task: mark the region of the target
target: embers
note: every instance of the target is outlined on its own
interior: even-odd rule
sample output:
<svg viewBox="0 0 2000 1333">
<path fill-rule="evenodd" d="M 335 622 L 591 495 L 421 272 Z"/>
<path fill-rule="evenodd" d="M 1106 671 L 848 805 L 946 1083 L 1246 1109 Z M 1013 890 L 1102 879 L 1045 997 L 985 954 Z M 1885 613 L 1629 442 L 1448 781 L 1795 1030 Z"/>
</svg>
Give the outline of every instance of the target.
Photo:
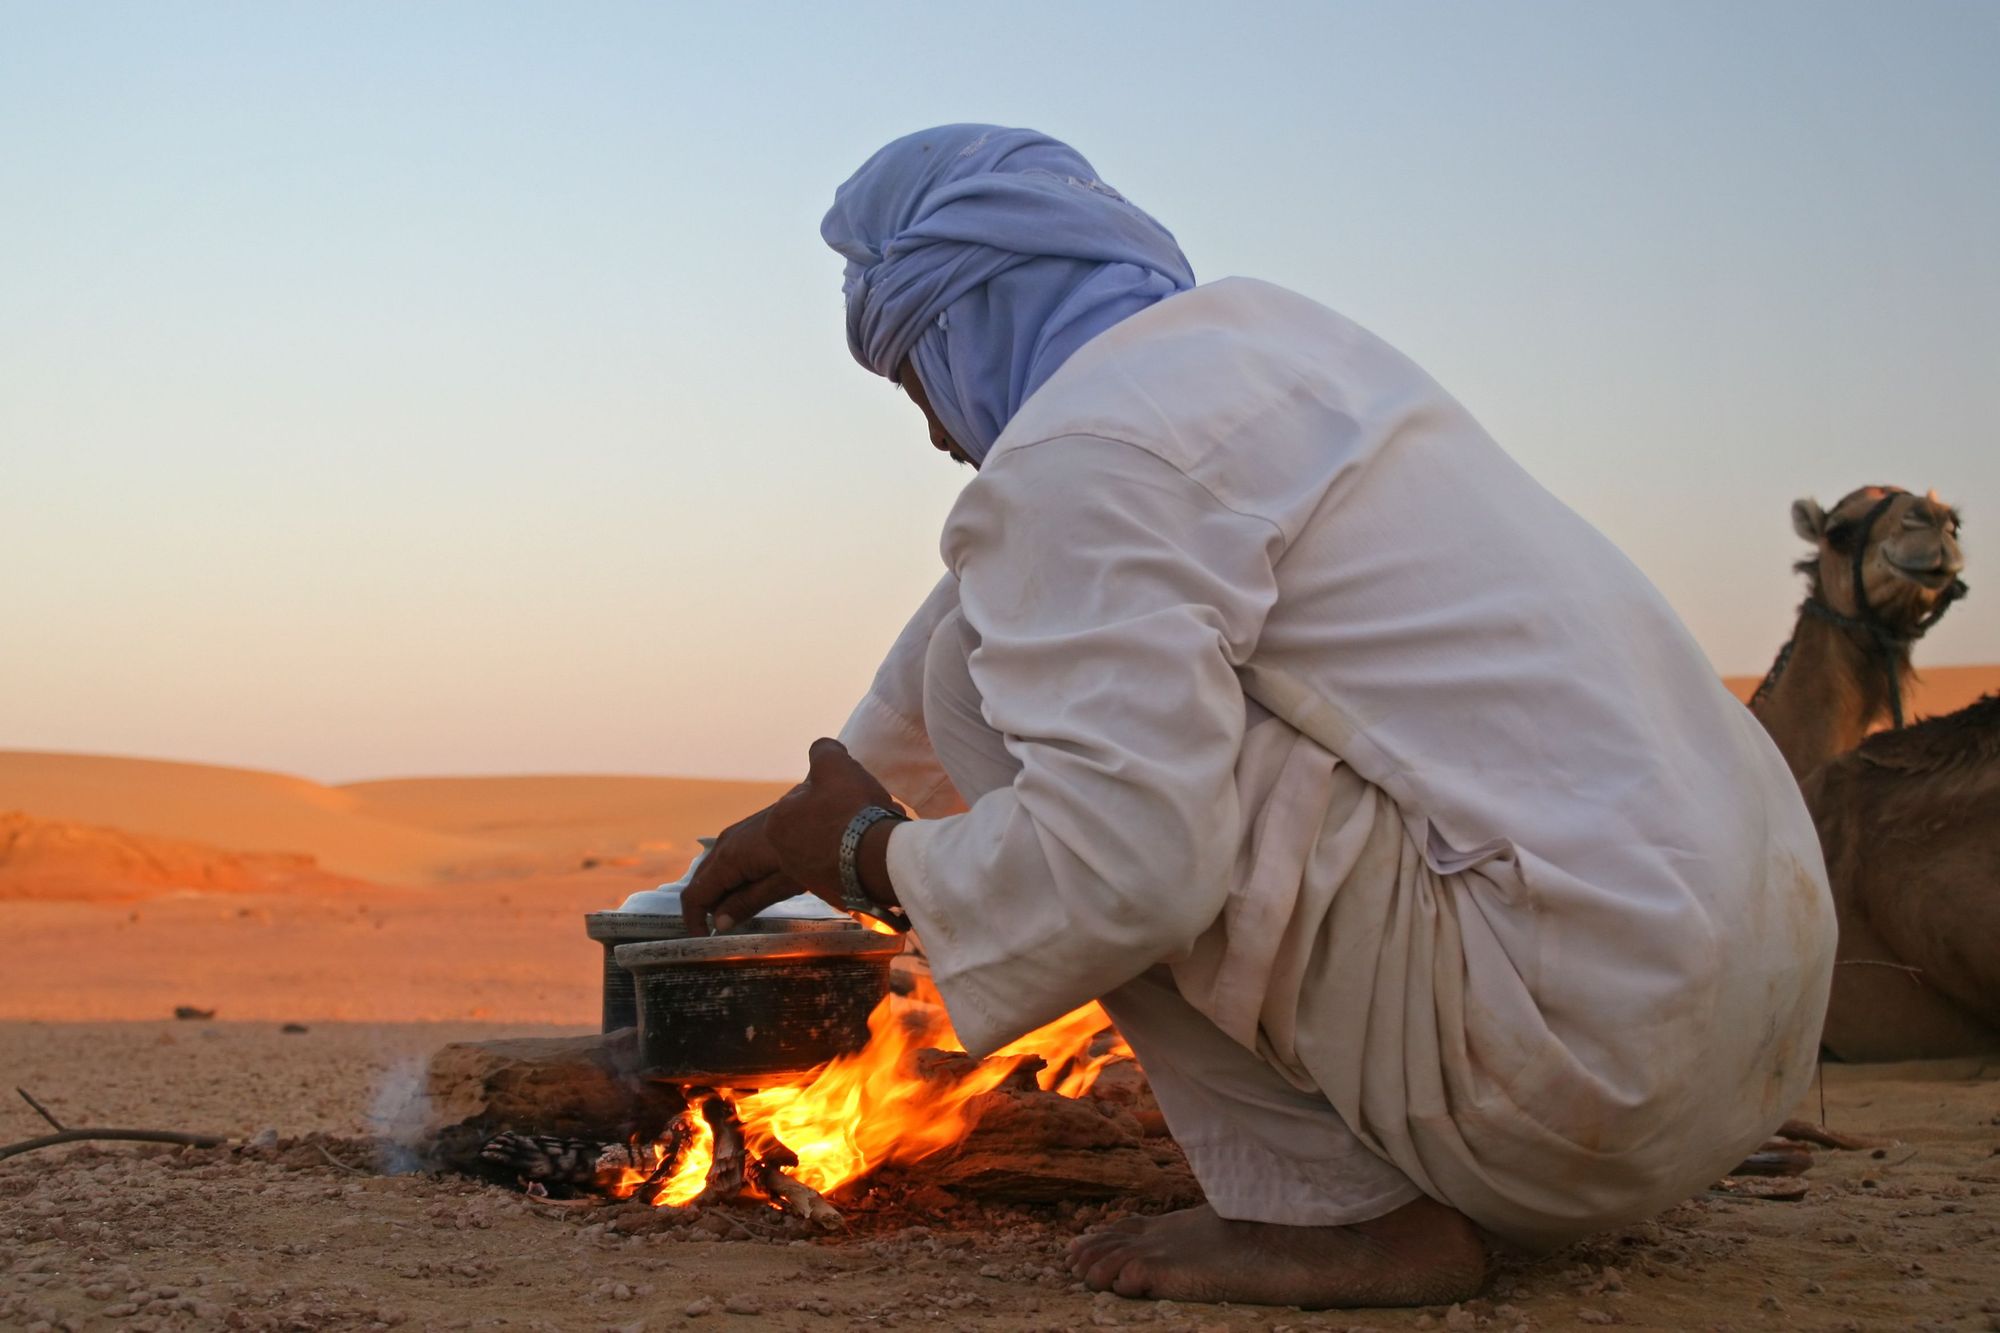
<svg viewBox="0 0 2000 1333">
<path fill-rule="evenodd" d="M 713 1089 L 688 1089 L 687 1106 L 657 1142 L 638 1144 L 599 1144 L 577 1139 L 512 1133 L 495 1134 L 481 1149 L 480 1160 L 492 1174 L 510 1176 L 530 1194 L 567 1196 L 597 1194 L 659 1207 L 701 1209 L 752 1197 L 830 1231 L 843 1225 L 842 1215 L 820 1194 L 788 1173 L 799 1162 L 796 1154 L 774 1140 L 760 1153 L 752 1156 L 734 1103 Z"/>
</svg>

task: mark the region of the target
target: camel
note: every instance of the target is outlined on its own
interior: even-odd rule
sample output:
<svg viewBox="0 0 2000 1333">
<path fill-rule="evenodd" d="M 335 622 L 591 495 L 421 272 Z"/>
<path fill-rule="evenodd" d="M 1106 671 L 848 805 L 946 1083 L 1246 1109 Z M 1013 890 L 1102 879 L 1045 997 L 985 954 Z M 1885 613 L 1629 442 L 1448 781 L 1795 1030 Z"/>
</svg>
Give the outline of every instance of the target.
<svg viewBox="0 0 2000 1333">
<path fill-rule="evenodd" d="M 1793 528 L 1816 550 L 1796 567 L 1810 583 L 1792 635 L 1750 703 L 1800 781 L 1825 853 L 1839 927 L 1836 966 L 1822 1046 L 1844 1060 L 1908 1059 L 2000 1051 L 2000 695 L 1953 714 L 1903 727 L 1903 702 L 1913 677 L 1910 647 L 1964 592 L 1957 512 L 1939 501 L 1888 487 L 1864 487 L 1826 511 L 1809 498 L 1792 506 Z M 1895 729 L 1868 735 L 1885 721 Z"/>
<path fill-rule="evenodd" d="M 1959 514 L 1934 496 L 1920 497 L 1896 488 L 1873 486 L 1852 491 L 1829 511 L 1808 497 L 1792 506 L 1794 531 L 1817 549 L 1796 567 L 1810 585 L 1791 636 L 1749 704 L 1800 780 L 1832 758 L 1852 750 L 1883 720 L 1902 726 L 1902 704 L 1913 676 L 1910 648 L 1966 590 L 1958 575 L 1964 565 L 1957 541 Z"/>
<path fill-rule="evenodd" d="M 1828 1053 L 1845 1060 L 1888 1060 L 2000 1052 L 2000 695 L 1990 695 L 1958 712 L 1876 735 L 1810 774 L 1801 788 L 1818 827 L 1834 893 L 1840 931 L 1831 1001 L 1822 1040 Z"/>
</svg>

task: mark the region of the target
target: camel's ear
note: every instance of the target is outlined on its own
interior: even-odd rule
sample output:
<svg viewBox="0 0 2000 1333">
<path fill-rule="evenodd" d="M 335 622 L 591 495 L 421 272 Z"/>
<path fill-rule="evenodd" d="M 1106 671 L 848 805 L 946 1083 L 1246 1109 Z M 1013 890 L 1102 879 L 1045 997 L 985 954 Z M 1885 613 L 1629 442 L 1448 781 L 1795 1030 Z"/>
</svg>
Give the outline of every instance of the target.
<svg viewBox="0 0 2000 1333">
<path fill-rule="evenodd" d="M 1825 534 L 1826 515 L 1820 503 L 1809 497 L 1802 497 L 1794 502 L 1791 508 L 1792 523 L 1795 531 L 1802 540 L 1817 545 Z"/>
</svg>

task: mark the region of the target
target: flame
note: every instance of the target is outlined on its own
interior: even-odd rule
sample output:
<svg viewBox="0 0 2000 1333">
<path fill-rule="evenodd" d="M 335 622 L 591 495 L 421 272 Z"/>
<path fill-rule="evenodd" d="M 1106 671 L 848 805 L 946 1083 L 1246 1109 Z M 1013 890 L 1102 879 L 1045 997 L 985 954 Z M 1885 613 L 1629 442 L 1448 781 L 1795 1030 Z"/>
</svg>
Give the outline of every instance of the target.
<svg viewBox="0 0 2000 1333">
<path fill-rule="evenodd" d="M 686 1149 L 675 1172 L 661 1188 L 654 1202 L 661 1206 L 680 1206 L 693 1201 L 705 1188 L 708 1169 L 713 1159 L 714 1132 L 699 1111 L 692 1111 L 684 1116 L 690 1135 Z"/>
<path fill-rule="evenodd" d="M 997 1056 L 1040 1055 L 1048 1062 L 1037 1078 L 1042 1089 L 1073 1098 L 1083 1097 L 1094 1085 L 1104 1069 L 1116 1061 L 1135 1058 L 1131 1048 L 1116 1031 L 1100 1004 L 1092 1002 L 1003 1048 Z M 1092 1047 L 1103 1047 L 1093 1055 Z"/>
<path fill-rule="evenodd" d="M 1036 1055 L 1047 1061 L 1037 1080 L 1041 1088 L 1075 1098 L 1088 1091 L 1106 1065 L 1132 1054 L 1099 1005 L 1091 1003 L 1020 1039 L 968 1070 L 927 1076 L 918 1055 L 925 1050 L 964 1051 L 928 979 L 921 979 L 916 997 L 887 997 L 870 1015 L 868 1045 L 818 1068 L 795 1083 L 744 1094 L 734 1100 L 751 1157 L 766 1155 L 781 1145 L 799 1159 L 787 1174 L 825 1195 L 887 1164 L 914 1162 L 957 1144 L 973 1127 L 972 1103 Z M 713 1156 L 713 1135 L 697 1108 L 686 1113 L 694 1132 L 674 1174 L 655 1197 L 658 1205 L 685 1205 L 701 1193 Z M 647 1179 L 647 1172 L 629 1168 L 607 1192 L 627 1198 Z"/>
</svg>

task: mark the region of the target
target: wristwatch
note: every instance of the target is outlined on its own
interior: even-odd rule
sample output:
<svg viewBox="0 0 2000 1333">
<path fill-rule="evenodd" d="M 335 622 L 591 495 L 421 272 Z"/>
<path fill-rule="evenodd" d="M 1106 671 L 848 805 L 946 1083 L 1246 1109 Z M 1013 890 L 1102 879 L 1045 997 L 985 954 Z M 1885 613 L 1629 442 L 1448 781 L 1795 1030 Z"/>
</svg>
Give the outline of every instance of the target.
<svg viewBox="0 0 2000 1333">
<path fill-rule="evenodd" d="M 868 829 L 885 820 L 907 822 L 907 817 L 898 811 L 872 804 L 855 815 L 843 832 L 838 851 L 838 867 L 842 897 L 842 909 L 876 920 L 898 932 L 908 931 L 910 923 L 900 907 L 881 906 L 868 897 L 860 880 L 858 858 L 861 842 Z"/>
</svg>

